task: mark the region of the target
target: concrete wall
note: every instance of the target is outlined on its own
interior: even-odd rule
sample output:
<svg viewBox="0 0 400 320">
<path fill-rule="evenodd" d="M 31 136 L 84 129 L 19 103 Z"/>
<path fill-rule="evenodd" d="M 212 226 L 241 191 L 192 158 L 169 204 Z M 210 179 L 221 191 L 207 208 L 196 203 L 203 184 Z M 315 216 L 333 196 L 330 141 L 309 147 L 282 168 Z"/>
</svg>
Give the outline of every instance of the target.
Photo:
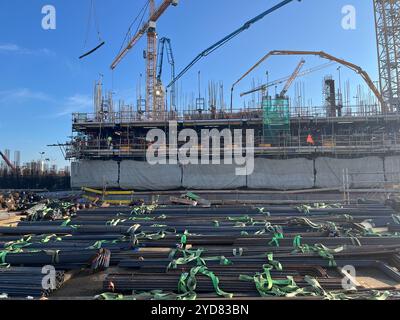
<svg viewBox="0 0 400 320">
<path fill-rule="evenodd" d="M 354 159 L 317 158 L 316 160 L 309 160 L 300 158 L 285 160 L 255 159 L 255 168 L 253 174 L 248 176 L 236 176 L 235 171 L 236 167 L 232 165 L 161 165 L 151 166 L 145 162 L 127 161 L 118 162 L 112 161 L 83 161 L 72 164 L 71 175 L 71 183 L 73 188 L 87 187 L 100 188 L 106 183 L 107 187 L 140 190 L 168 190 L 181 189 L 237 189 L 241 188 L 283 190 L 292 190 L 318 188 L 341 188 L 343 184 L 343 169 L 348 169 L 351 188 L 372 188 L 381 187 L 385 181 L 400 183 L 400 156 L 384 158 L 370 157 Z"/>
</svg>

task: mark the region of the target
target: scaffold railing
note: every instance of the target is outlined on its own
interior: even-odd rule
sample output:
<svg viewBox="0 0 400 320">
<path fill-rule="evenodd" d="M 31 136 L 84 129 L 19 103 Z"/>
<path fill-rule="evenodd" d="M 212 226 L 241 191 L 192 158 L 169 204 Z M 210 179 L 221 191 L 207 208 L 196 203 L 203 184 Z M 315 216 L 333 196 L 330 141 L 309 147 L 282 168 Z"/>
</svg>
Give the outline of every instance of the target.
<svg viewBox="0 0 400 320">
<path fill-rule="evenodd" d="M 266 140 L 264 136 L 255 136 L 254 141 L 254 151 L 255 155 L 304 155 L 316 153 L 322 154 L 339 155 L 377 154 L 388 152 L 400 152 L 400 133 L 384 134 L 362 134 L 340 135 L 313 135 L 314 144 L 308 144 L 308 134 L 302 134 L 298 136 L 292 136 L 290 135 L 278 137 L 274 136 L 274 144 L 265 144 Z M 144 138 L 133 140 L 123 137 L 112 141 L 102 138 L 80 137 L 74 139 L 67 147 L 66 154 L 69 159 L 77 158 L 76 159 L 96 157 L 144 157 L 152 144 Z M 227 149 L 238 150 L 246 148 L 245 142 L 242 146 L 232 145 L 223 146 L 213 149 L 211 143 L 209 149 L 210 155 L 216 152 L 224 153 Z M 166 144 L 161 147 L 168 153 L 170 145 Z M 198 152 L 202 151 L 202 146 L 198 145 Z"/>
<path fill-rule="evenodd" d="M 247 108 L 235 110 L 232 113 L 224 110 L 195 110 L 160 112 L 156 114 L 153 112 L 123 111 L 110 113 L 106 112 L 102 113 L 73 113 L 72 118 L 73 124 L 122 124 L 127 123 L 181 121 L 210 120 L 258 120 L 262 121 L 264 117 L 264 111 L 262 107 L 257 108 Z M 337 119 L 353 117 L 365 118 L 376 117 L 399 117 L 398 113 L 387 114 L 382 114 L 379 110 L 378 106 L 370 105 L 362 105 L 358 106 L 353 106 L 343 107 L 342 117 L 331 117 L 327 111 L 326 107 L 290 107 L 289 112 L 290 119 L 306 118 Z"/>
</svg>

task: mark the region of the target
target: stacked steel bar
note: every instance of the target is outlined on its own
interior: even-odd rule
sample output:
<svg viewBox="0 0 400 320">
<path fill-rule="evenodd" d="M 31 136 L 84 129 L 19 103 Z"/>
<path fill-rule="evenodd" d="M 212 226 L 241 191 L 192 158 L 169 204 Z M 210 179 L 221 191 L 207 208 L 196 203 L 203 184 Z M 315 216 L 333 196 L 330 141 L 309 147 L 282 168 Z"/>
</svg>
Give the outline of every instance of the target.
<svg viewBox="0 0 400 320">
<path fill-rule="evenodd" d="M 263 207 L 241 206 L 225 206 L 206 208 L 198 208 L 179 206 L 154 206 L 97 208 L 90 210 L 82 210 L 62 220 L 21 221 L 16 228 L 0 228 L 0 249 L 3 253 L 4 262 L 14 267 L 22 264 L 29 267 L 53 264 L 59 269 L 78 269 L 91 266 L 97 270 L 106 268 L 109 264 L 120 268 L 107 276 L 103 284 L 104 290 L 119 293 L 143 292 L 138 297 L 178 298 L 219 296 L 230 297 L 229 292 L 239 297 L 258 297 L 265 295 L 272 297 L 296 289 L 290 294 L 305 298 L 343 297 L 343 293 L 330 293 L 342 290 L 342 266 L 352 265 L 358 268 L 369 268 L 377 270 L 399 284 L 400 277 L 396 269 L 400 269 L 400 236 L 390 231 L 396 229 L 400 222 L 398 215 L 393 209 L 380 204 L 369 203 L 346 206 L 317 205 L 293 207 L 289 206 L 269 206 Z M 265 278 L 273 291 L 260 292 L 255 283 Z M 368 293 L 377 298 L 385 297 L 386 290 L 397 288 L 387 287 L 385 291 L 377 287 L 378 295 Z M 165 295 L 147 293 L 159 289 L 170 294 Z M 365 287 L 357 286 L 361 296 L 367 296 Z M 375 228 L 385 229 L 378 233 Z"/>
</svg>

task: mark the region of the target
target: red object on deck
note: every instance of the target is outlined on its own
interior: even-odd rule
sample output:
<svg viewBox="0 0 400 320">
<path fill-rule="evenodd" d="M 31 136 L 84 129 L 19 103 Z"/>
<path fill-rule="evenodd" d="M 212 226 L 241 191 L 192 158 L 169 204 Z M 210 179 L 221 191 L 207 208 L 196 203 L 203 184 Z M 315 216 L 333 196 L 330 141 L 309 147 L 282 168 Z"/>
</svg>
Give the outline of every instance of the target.
<svg viewBox="0 0 400 320">
<path fill-rule="evenodd" d="M 315 145 L 315 143 L 311 134 L 309 134 L 307 138 L 307 143 L 313 145 Z"/>
</svg>

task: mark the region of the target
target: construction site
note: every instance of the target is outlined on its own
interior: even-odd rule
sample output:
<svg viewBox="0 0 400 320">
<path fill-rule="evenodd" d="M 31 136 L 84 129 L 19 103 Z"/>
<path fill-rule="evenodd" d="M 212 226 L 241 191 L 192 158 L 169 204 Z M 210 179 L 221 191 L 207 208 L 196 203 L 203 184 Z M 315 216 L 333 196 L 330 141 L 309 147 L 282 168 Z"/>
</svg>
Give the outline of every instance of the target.
<svg viewBox="0 0 400 320">
<path fill-rule="evenodd" d="M 236 300 L 400 300 L 400 59 L 400 0 L 369 0 L 368 8 L 374 11 L 376 38 L 378 80 L 374 79 L 361 64 L 319 49 L 317 40 L 313 51 L 290 49 L 268 51 L 256 61 L 248 61 L 248 70 L 235 70 L 239 76 L 227 87 L 221 82 L 208 81 L 205 87 L 201 71 L 197 72 L 198 92 L 189 98 L 181 92 L 179 83 L 194 66 L 242 33 L 251 32 L 258 22 L 293 6 L 301 10 L 304 1 L 276 0 L 274 5 L 203 51 L 178 72 L 172 39 L 159 36 L 158 20 L 162 17 L 168 22 L 168 12 L 186 0 L 148 0 L 140 12 L 137 32 L 127 34 L 124 45 L 109 66 L 114 70 L 135 50 L 140 50 L 142 38 L 146 40 L 144 96 L 140 82 L 136 102 L 131 104 L 115 99 L 112 90 L 107 90 L 102 77 L 96 81 L 93 91 L 93 111 L 72 113 L 71 135 L 66 142 L 54 144 L 71 164 L 71 176 L 62 173 L 48 183 L 58 192 L 32 189 L 50 189 L 38 182 L 14 187 L 4 179 L 20 172 L 4 153 L 0 153 L 11 172 L 0 177 L 6 186 L 0 193 L 0 294 L 2 299 L 65 300 Z M 288 76 L 272 81 L 255 81 L 252 75 L 273 57 L 280 57 L 283 66 L 286 58 L 295 57 L 297 64 Z M 324 72 L 334 67 L 340 77 L 327 73 L 321 76 L 320 103 L 308 102 L 299 79 Z M 362 83 L 355 88 L 341 78 L 342 71 L 354 73 Z M 98 46 L 82 55 L 79 59 L 90 59 L 107 44 L 101 40 Z M 323 62 L 319 65 L 308 68 L 305 60 L 318 58 Z M 241 84 L 250 82 L 252 86 L 243 92 Z M 170 79 L 165 76 L 167 67 Z"/>
</svg>

